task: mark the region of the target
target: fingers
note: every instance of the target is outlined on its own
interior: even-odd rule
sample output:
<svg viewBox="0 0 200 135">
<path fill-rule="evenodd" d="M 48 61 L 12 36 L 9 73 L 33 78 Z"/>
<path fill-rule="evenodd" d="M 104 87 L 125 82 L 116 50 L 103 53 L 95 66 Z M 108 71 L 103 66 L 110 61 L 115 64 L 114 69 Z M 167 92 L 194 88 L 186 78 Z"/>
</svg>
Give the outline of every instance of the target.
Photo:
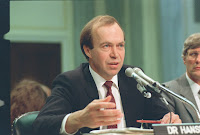
<svg viewBox="0 0 200 135">
<path fill-rule="evenodd" d="M 112 121 L 112 117 L 114 119 L 121 119 L 123 117 L 123 113 L 119 110 L 115 109 L 106 109 L 104 110 L 99 110 L 96 114 L 97 117 L 102 117 L 104 120 L 104 118 L 108 120 L 106 121 L 110 121 L 110 119 L 109 119 L 110 117 Z"/>
<path fill-rule="evenodd" d="M 114 109 L 106 109 L 109 108 L 115 108 L 116 105 L 114 103 L 108 102 L 111 100 L 111 96 L 109 96 L 104 99 L 100 99 L 92 101 L 91 103 L 82 110 L 80 111 L 79 116 L 79 121 L 80 119 L 81 123 L 84 123 L 83 127 L 95 128 L 100 126 L 111 125 L 118 124 L 121 120 L 122 116 L 123 118 L 123 114 L 120 110 Z"/>
<path fill-rule="evenodd" d="M 98 99 L 91 102 L 88 107 L 90 107 L 91 111 L 93 108 L 95 110 L 99 109 L 103 110 L 101 109 L 111 108 L 115 108 L 116 107 L 115 103 L 109 102 L 111 100 L 111 96 L 109 96 L 103 99 Z"/>
<path fill-rule="evenodd" d="M 107 97 L 103 99 L 99 99 L 93 100 L 94 103 L 103 102 L 109 102 L 110 101 L 112 97 L 111 96 L 107 96 Z"/>
<path fill-rule="evenodd" d="M 96 113 L 96 119 L 97 117 L 96 121 L 97 119 L 96 123 L 100 122 L 99 123 L 100 125 L 98 126 L 102 126 L 109 125 L 118 124 L 121 120 L 122 116 L 123 118 L 123 113 L 122 115 L 121 111 L 114 109 L 107 109 L 105 110 L 100 110 L 100 111 Z"/>
<path fill-rule="evenodd" d="M 119 110 L 115 109 L 107 109 L 103 110 L 95 110 L 89 111 L 91 110 L 84 111 L 84 113 L 81 118 L 81 122 L 86 124 L 84 126 L 84 127 L 95 128 L 99 127 L 100 126 L 110 125 L 117 124 L 122 120 L 120 119 L 124 116 L 123 115 Z"/>
<path fill-rule="evenodd" d="M 110 96 L 105 97 L 107 98 L 102 99 L 104 103 L 105 102 L 110 102 L 110 101 L 112 97 Z M 100 99 L 100 101 L 101 101 L 101 100 Z"/>
<path fill-rule="evenodd" d="M 94 112 L 95 117 L 114 117 L 119 118 L 123 117 L 123 115 L 120 110 L 115 109 L 111 109 L 109 108 L 114 108 L 117 106 L 113 103 L 109 102 L 110 99 L 110 97 L 107 98 L 98 100 L 94 100 L 94 102 L 91 102 L 85 109 L 89 114 L 93 115 Z M 106 102 L 107 100 L 108 102 Z"/>
<path fill-rule="evenodd" d="M 112 125 L 119 124 L 121 120 L 119 119 L 111 119 L 111 117 L 107 117 L 109 118 L 105 118 L 101 121 L 99 121 L 99 126 L 105 126 Z"/>
<path fill-rule="evenodd" d="M 171 112 L 167 114 L 161 119 L 161 124 L 165 124 L 174 123 L 182 123 L 181 118 L 180 120 L 179 115 L 175 114 L 172 112 Z"/>
</svg>

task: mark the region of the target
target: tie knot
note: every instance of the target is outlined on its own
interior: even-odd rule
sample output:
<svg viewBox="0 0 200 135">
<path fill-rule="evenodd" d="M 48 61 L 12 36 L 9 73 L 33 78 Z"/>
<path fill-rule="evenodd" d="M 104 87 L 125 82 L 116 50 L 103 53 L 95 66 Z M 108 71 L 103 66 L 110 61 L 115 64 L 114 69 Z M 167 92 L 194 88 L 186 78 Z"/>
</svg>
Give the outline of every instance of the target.
<svg viewBox="0 0 200 135">
<path fill-rule="evenodd" d="M 106 89 L 111 89 L 112 83 L 114 82 L 110 81 L 107 81 L 103 84 L 108 88 Z"/>
</svg>

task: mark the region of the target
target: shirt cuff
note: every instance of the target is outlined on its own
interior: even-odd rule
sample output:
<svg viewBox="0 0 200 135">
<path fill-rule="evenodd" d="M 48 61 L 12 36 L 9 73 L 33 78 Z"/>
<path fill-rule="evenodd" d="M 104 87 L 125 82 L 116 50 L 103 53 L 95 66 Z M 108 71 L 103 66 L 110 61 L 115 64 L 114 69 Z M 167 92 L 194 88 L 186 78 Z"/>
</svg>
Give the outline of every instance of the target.
<svg viewBox="0 0 200 135">
<path fill-rule="evenodd" d="M 66 115 L 63 120 L 62 123 L 60 130 L 60 135 L 74 135 L 77 131 L 71 134 L 67 133 L 65 129 L 66 122 L 71 113 L 70 113 Z"/>
</svg>

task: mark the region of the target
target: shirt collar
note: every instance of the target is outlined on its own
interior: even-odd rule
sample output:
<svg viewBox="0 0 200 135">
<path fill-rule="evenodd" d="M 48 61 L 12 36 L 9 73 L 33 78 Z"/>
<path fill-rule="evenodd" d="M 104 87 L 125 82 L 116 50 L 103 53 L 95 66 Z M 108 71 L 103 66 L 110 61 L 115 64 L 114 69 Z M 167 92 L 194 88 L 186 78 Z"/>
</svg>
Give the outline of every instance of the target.
<svg viewBox="0 0 200 135">
<path fill-rule="evenodd" d="M 89 69 L 94 80 L 97 87 L 97 89 L 101 88 L 107 80 L 106 80 L 93 70 L 89 64 Z M 113 83 L 113 87 L 114 85 L 117 89 L 118 87 L 118 78 L 116 74 L 111 80 Z"/>
<path fill-rule="evenodd" d="M 194 93 L 198 93 L 200 89 L 200 85 L 199 85 L 189 78 L 188 74 L 187 73 L 186 71 L 186 77 L 193 92 Z"/>
</svg>

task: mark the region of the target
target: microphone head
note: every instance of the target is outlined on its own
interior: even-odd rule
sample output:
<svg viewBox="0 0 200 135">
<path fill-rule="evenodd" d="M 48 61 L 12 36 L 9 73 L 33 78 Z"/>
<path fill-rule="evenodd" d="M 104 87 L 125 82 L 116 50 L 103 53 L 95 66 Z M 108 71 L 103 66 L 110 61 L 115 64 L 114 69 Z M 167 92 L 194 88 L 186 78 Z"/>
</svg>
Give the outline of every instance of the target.
<svg viewBox="0 0 200 135">
<path fill-rule="evenodd" d="M 141 71 L 143 72 L 140 68 L 136 67 L 134 67 L 133 70 L 133 72 L 137 73 Z"/>
<path fill-rule="evenodd" d="M 129 77 L 132 77 L 133 69 L 129 67 L 125 70 L 125 74 Z"/>
</svg>

